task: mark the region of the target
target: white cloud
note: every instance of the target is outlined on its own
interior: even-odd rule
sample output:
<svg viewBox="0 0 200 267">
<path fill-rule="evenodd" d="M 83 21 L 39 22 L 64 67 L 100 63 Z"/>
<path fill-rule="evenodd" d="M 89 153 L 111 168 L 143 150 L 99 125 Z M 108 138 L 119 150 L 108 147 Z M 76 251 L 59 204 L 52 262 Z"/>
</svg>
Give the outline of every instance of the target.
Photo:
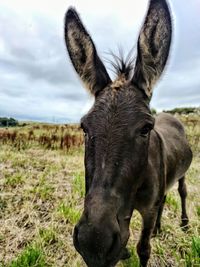
<svg viewBox="0 0 200 267">
<path fill-rule="evenodd" d="M 46 120 L 78 121 L 83 114 L 89 109 L 93 101 L 82 86 L 70 63 L 66 52 L 63 35 L 63 22 L 64 14 L 69 6 L 74 6 L 80 14 L 84 24 L 92 36 L 101 56 L 105 56 L 105 51 L 115 50 L 119 44 L 127 51 L 135 45 L 142 21 L 146 12 L 148 1 L 142 0 L 134 2 L 129 0 L 119 1 L 68 0 L 48 1 L 31 0 L 27 1 L 17 0 L 8 0 L 0 4 L 0 96 L 1 100 L 0 115 Z M 177 105 L 200 105 L 199 95 L 200 79 L 199 75 L 200 61 L 199 45 L 200 41 L 200 19 L 197 11 L 200 6 L 198 0 L 192 0 L 184 3 L 180 0 L 172 3 L 174 18 L 174 41 L 171 56 L 165 74 L 155 89 L 152 105 L 159 109 L 171 108 Z"/>
</svg>

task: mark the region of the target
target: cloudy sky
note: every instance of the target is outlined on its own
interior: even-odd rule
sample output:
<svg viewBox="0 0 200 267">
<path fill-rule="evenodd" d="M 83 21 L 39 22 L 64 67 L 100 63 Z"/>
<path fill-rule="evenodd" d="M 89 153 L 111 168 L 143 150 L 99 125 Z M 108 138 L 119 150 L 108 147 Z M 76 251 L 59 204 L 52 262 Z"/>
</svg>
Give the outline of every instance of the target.
<svg viewBox="0 0 200 267">
<path fill-rule="evenodd" d="M 33 0 L 26 1 L 18 0 L 0 0 L 0 116 L 9 116 L 24 120 L 33 120 L 59 122 L 77 122 L 84 113 L 89 109 L 93 100 L 84 89 L 73 69 L 66 52 L 63 36 L 63 19 L 65 12 L 69 6 L 74 6 L 78 10 L 85 25 L 92 36 L 101 57 L 105 58 L 110 50 L 117 52 L 119 45 L 127 52 L 136 44 L 137 37 L 148 5 L 148 0 L 132 0 L 114 1 L 103 0 L 99 1 L 89 0 L 53 0 L 49 1 Z M 173 108 L 179 106 L 200 106 L 200 0 L 174 0 L 170 2 L 173 15 L 174 27 L 174 35 L 170 58 L 165 73 L 155 89 L 151 105 L 158 110 Z"/>
</svg>

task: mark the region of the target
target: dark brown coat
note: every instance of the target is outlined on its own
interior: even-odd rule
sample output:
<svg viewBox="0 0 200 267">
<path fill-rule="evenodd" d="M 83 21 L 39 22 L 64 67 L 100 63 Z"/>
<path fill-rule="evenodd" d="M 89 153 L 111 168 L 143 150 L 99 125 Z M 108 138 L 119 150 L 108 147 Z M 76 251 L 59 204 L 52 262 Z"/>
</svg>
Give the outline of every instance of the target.
<svg viewBox="0 0 200 267">
<path fill-rule="evenodd" d="M 85 134 L 85 161 L 86 193 L 83 214 L 74 231 L 74 245 L 89 267 L 112 267 L 120 260 L 128 257 L 129 253 L 126 247 L 129 236 L 129 224 L 134 209 L 138 210 L 142 216 L 143 224 L 140 240 L 137 246 L 140 262 L 143 267 L 147 266 L 151 251 L 150 240 L 151 236 L 160 230 L 160 221 L 167 192 L 174 183 L 178 182 L 182 205 L 182 226 L 186 227 L 188 223 L 185 204 L 186 195 L 185 174 L 190 165 L 192 158 L 192 154 L 187 141 L 182 124 L 172 116 L 163 113 L 154 118 L 151 113 L 149 103 L 154 85 L 159 78 L 167 61 L 171 40 L 172 31 L 170 14 L 166 0 L 150 0 L 149 9 L 138 39 L 137 56 L 133 75 L 131 75 L 131 61 L 125 62 L 116 58 L 117 62 L 113 63 L 117 71 L 118 75 L 115 81 L 111 80 L 104 66 L 97 53 L 94 43 L 82 23 L 76 11 L 72 7 L 67 11 L 65 19 L 65 39 L 70 58 L 77 72 L 88 89 L 95 97 L 95 102 L 92 108 L 81 120 L 81 126 Z"/>
</svg>

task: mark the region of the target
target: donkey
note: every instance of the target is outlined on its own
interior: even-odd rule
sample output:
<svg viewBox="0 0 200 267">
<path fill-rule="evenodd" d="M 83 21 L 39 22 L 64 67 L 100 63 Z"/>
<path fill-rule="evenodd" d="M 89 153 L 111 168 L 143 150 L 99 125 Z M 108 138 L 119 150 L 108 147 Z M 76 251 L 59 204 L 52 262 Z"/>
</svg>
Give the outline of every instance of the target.
<svg viewBox="0 0 200 267">
<path fill-rule="evenodd" d="M 131 64 L 121 59 L 114 63 L 118 74 L 116 80 L 112 81 L 97 53 L 94 43 L 82 23 L 80 18 L 75 9 L 70 7 L 65 16 L 65 41 L 70 58 L 76 71 L 87 88 L 95 97 L 94 105 L 87 114 L 81 120 L 81 124 L 85 137 L 85 178 L 86 192 L 84 204 L 84 210 L 80 220 L 74 229 L 73 238 L 75 248 L 82 256 L 86 264 L 90 267 L 108 267 L 115 266 L 119 260 L 128 258 L 130 256 L 126 247 L 129 236 L 129 224 L 134 209 L 138 210 L 142 218 L 142 229 L 140 239 L 137 245 L 137 249 L 141 266 L 147 266 L 151 251 L 150 240 L 151 236 L 160 230 L 160 221 L 167 192 L 175 182 L 179 183 L 178 190 L 181 198 L 182 208 L 182 226 L 186 227 L 188 223 L 188 217 L 186 211 L 186 193 L 185 174 L 192 160 L 192 153 L 185 136 L 183 125 L 175 118 L 168 114 L 162 113 L 155 118 L 151 114 L 149 104 L 152 94 L 153 87 L 163 71 L 169 53 L 172 31 L 171 17 L 168 6 L 165 0 L 150 0 L 148 11 L 142 28 L 140 32 L 137 47 L 137 55 L 132 75 Z"/>
</svg>

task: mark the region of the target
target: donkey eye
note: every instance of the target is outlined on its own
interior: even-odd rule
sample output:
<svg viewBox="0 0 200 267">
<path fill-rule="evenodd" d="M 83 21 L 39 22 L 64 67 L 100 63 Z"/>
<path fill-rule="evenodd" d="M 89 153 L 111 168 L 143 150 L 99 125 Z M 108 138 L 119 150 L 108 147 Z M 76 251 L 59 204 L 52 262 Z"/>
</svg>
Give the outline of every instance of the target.
<svg viewBox="0 0 200 267">
<path fill-rule="evenodd" d="M 93 141 L 95 140 L 95 136 L 90 136 L 90 140 Z"/>
<path fill-rule="evenodd" d="M 81 123 L 80 127 L 83 131 L 85 136 L 86 134 L 87 136 L 87 131 L 85 125 L 84 127 L 83 123 Z"/>
<path fill-rule="evenodd" d="M 153 127 L 153 125 L 149 124 L 145 125 L 142 129 L 141 128 L 140 135 L 146 137 L 152 129 Z"/>
</svg>

